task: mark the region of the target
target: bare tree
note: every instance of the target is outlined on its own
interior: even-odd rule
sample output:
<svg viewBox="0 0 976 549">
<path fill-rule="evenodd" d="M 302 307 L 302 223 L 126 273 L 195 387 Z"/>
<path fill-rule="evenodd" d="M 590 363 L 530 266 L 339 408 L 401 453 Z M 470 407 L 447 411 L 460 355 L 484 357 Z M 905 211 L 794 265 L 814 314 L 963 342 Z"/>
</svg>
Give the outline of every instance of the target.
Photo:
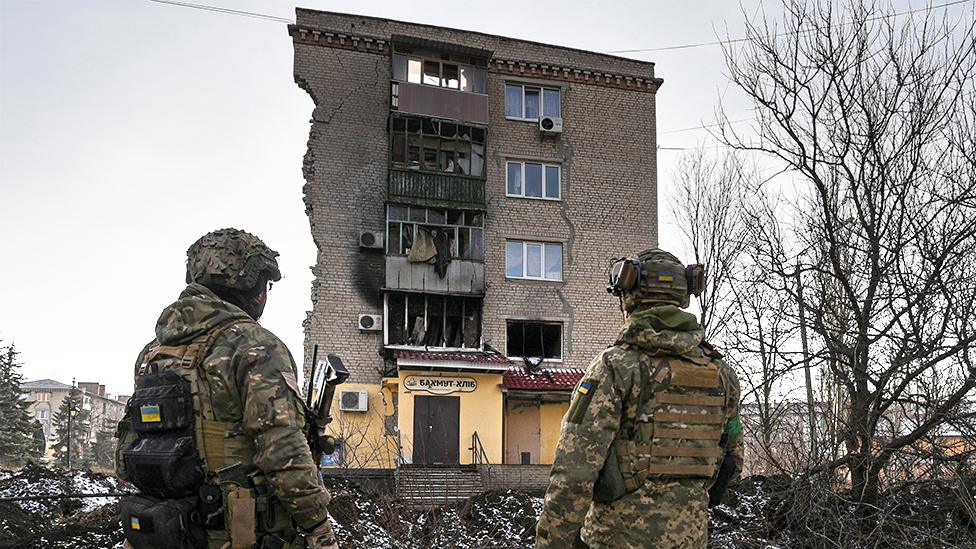
<svg viewBox="0 0 976 549">
<path fill-rule="evenodd" d="M 856 502 L 876 504 L 885 470 L 900 453 L 959 417 L 960 405 L 971 396 L 976 383 L 973 352 L 976 339 L 976 191 L 973 76 L 976 71 L 976 21 L 953 22 L 931 10 L 920 16 L 896 17 L 891 8 L 857 0 L 838 11 L 827 1 L 786 0 L 783 27 L 764 21 L 749 26 L 747 42 L 725 49 L 730 80 L 751 99 L 758 114 L 754 137 L 741 137 L 728 124 L 721 129 L 724 140 L 737 149 L 759 151 L 783 163 L 798 185 L 793 229 L 786 235 L 770 234 L 759 259 L 768 270 L 783 278 L 802 263 L 805 284 L 814 289 L 804 294 L 816 352 L 840 390 L 837 429 L 843 448 L 823 469 L 847 468 Z M 894 427 L 892 416 L 915 416 L 917 420 Z"/>
</svg>

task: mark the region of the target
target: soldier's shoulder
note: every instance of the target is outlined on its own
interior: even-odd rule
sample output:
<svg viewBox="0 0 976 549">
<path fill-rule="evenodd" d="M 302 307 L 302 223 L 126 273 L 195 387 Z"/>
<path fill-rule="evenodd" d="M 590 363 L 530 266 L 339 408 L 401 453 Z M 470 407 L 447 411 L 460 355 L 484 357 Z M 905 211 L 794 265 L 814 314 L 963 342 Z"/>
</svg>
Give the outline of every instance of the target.
<svg viewBox="0 0 976 549">
<path fill-rule="evenodd" d="M 287 361 L 291 361 L 290 354 L 286 346 L 273 332 L 253 321 L 245 321 L 232 324 L 225 328 L 221 336 L 222 343 L 237 353 L 246 353 L 252 355 L 262 355 L 287 357 Z"/>
<path fill-rule="evenodd" d="M 622 344 L 615 344 L 605 349 L 601 354 L 602 359 L 609 367 L 631 367 L 641 363 L 646 354 L 638 347 L 624 343 Z"/>
</svg>

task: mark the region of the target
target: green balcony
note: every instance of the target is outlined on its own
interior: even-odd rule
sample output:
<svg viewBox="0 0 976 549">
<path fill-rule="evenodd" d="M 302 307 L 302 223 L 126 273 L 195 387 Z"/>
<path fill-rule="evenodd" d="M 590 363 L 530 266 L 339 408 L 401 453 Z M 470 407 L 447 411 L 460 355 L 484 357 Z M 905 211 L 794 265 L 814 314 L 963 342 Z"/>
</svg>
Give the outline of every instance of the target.
<svg viewBox="0 0 976 549">
<path fill-rule="evenodd" d="M 469 209 L 485 209 L 485 180 L 480 178 L 407 170 L 390 169 L 388 201 L 412 205 Z"/>
</svg>

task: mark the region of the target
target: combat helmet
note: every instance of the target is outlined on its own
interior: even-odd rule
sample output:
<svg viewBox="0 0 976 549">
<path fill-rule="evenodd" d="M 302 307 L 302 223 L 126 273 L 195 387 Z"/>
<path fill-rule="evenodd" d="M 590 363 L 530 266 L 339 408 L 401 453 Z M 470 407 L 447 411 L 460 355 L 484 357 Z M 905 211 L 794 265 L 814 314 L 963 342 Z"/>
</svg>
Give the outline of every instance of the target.
<svg viewBox="0 0 976 549">
<path fill-rule="evenodd" d="M 278 281 L 281 277 L 277 261 L 278 253 L 270 248 L 259 238 L 242 230 L 227 228 L 210 232 L 199 239 L 187 250 L 187 265 L 186 282 L 203 284 L 208 287 L 218 286 L 245 292 L 252 290 L 263 280 Z"/>
<path fill-rule="evenodd" d="M 685 309 L 690 305 L 690 295 L 699 295 L 704 285 L 704 268 L 700 265 L 686 266 L 674 255 L 657 247 L 642 252 L 635 258 L 616 259 L 611 262 L 607 291 L 622 298 L 625 310 L 632 311 L 642 306 L 657 304 L 672 304 Z"/>
</svg>

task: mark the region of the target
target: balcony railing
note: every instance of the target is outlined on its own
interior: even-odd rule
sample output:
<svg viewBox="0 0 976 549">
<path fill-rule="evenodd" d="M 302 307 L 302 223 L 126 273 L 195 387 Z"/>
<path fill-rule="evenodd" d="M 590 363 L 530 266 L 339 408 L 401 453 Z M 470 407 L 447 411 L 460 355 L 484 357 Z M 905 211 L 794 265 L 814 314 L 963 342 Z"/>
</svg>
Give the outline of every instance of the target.
<svg viewBox="0 0 976 549">
<path fill-rule="evenodd" d="M 480 124 L 488 124 L 488 99 L 487 95 L 413 83 L 392 81 L 391 108 L 401 112 Z"/>
<path fill-rule="evenodd" d="M 485 295 L 485 286 L 484 263 L 477 261 L 455 259 L 451 261 L 443 278 L 437 275 L 433 265 L 426 263 L 410 263 L 405 256 L 386 256 L 386 289 L 464 295 Z"/>
<path fill-rule="evenodd" d="M 477 178 L 417 171 L 392 169 L 389 173 L 389 201 L 407 204 L 450 208 L 481 209 L 485 208 L 485 180 Z"/>
</svg>

